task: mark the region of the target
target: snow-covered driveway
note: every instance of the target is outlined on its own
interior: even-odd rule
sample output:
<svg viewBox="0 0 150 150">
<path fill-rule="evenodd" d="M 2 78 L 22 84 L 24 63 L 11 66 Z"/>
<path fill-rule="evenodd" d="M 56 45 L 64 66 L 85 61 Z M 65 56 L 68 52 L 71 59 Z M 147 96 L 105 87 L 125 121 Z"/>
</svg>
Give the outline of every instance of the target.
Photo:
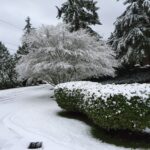
<svg viewBox="0 0 150 150">
<path fill-rule="evenodd" d="M 61 110 L 53 99 L 50 99 L 50 97 L 53 93 L 52 87 L 49 85 L 44 85 L 40 86 L 32 87 L 13 89 L 0 91 L 0 150 L 26 150 L 30 142 L 43 141 L 43 150 L 111 150 L 124 149 L 98 141 L 90 135 L 90 126 L 87 125 L 79 120 L 69 119 L 59 116 L 58 114 Z"/>
</svg>

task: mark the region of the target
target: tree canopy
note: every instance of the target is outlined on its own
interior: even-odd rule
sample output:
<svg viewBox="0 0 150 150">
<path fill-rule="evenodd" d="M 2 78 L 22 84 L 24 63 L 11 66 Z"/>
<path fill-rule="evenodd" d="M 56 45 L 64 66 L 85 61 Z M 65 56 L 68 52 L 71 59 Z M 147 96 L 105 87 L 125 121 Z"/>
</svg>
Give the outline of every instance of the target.
<svg viewBox="0 0 150 150">
<path fill-rule="evenodd" d="M 101 25 L 100 20 L 99 22 L 99 17 L 97 12 L 99 8 L 96 6 L 97 2 L 92 0 L 67 0 L 67 2 L 63 3 L 61 7 L 62 8 L 57 7 L 58 11 L 57 19 L 58 18 L 62 18 L 65 24 L 70 24 L 70 30 L 71 32 L 76 31 L 82 28 L 85 29 L 86 29 L 91 33 L 96 34 L 96 32 L 94 32 L 90 26 L 91 25 L 97 25 L 95 24 Z"/>
<path fill-rule="evenodd" d="M 113 51 L 108 47 L 104 41 L 97 41 L 96 37 L 92 36 L 85 30 L 79 30 L 72 33 L 68 31 L 68 26 L 64 25 L 59 25 L 55 26 L 43 26 L 34 33 L 29 35 L 27 43 L 30 45 L 30 50 L 29 54 L 23 56 L 19 61 L 17 66 L 17 70 L 21 78 L 38 77 L 42 78 L 54 84 L 57 84 L 63 82 L 80 80 L 92 77 L 98 78 L 100 76 L 108 76 L 106 75 L 114 76 L 115 72 L 114 67 L 117 67 L 117 61 L 115 60 Z"/>
<path fill-rule="evenodd" d="M 16 64 L 15 60 L 12 55 L 11 56 L 8 50 L 2 42 L 0 42 L 0 89 L 5 88 L 10 88 L 15 86 L 17 82 L 17 75 L 15 70 L 15 66 Z"/>
<path fill-rule="evenodd" d="M 144 65 L 150 64 L 150 1 L 148 0 L 126 0 L 125 3 L 127 6 L 126 11 L 119 17 L 115 23 L 115 30 L 112 34 L 109 40 L 110 45 L 111 45 L 116 52 L 118 58 L 122 64 L 131 66 L 139 65 L 143 66 Z"/>
</svg>

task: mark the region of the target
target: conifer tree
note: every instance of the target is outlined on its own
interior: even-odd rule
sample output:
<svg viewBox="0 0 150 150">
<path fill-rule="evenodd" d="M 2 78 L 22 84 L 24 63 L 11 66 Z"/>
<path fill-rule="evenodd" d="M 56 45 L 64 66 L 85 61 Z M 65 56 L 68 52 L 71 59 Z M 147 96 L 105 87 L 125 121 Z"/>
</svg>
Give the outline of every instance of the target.
<svg viewBox="0 0 150 150">
<path fill-rule="evenodd" d="M 17 51 L 17 54 L 21 55 L 25 55 L 29 53 L 28 51 L 28 47 L 26 43 L 23 43 L 21 47 L 20 45 Z"/>
<path fill-rule="evenodd" d="M 26 21 L 25 19 L 26 25 L 24 29 L 25 30 L 25 34 L 29 34 L 33 28 L 32 29 L 32 25 L 30 21 L 31 21 L 30 17 L 27 17 Z"/>
<path fill-rule="evenodd" d="M 16 62 L 15 61 L 14 57 L 10 55 L 10 54 L 5 46 L 0 42 L 0 89 L 4 88 L 8 88 L 13 87 L 16 85 L 17 81 L 17 75 L 15 69 Z"/>
<path fill-rule="evenodd" d="M 96 34 L 90 27 L 90 25 L 96 25 L 96 24 L 100 25 L 99 17 L 97 13 L 98 7 L 96 7 L 97 2 L 92 0 L 67 0 L 67 2 L 63 3 L 61 8 L 58 8 L 57 6 L 58 12 L 57 18 L 62 18 L 63 20 L 66 24 L 70 24 L 70 30 L 71 32 L 76 31 L 82 28 L 85 29 L 86 29 L 90 32 Z"/>
<path fill-rule="evenodd" d="M 22 38 L 22 46 L 19 46 L 18 50 L 17 51 L 17 59 L 18 59 L 23 55 L 27 55 L 29 52 L 28 44 L 27 44 L 25 39 L 29 36 L 27 35 L 33 34 L 31 33 L 35 30 L 34 29 L 32 26 L 30 17 L 27 17 L 26 21 L 25 19 L 26 24 L 24 28 L 25 33 L 24 34 Z"/>
<path fill-rule="evenodd" d="M 136 65 L 141 65 L 141 66 L 145 65 L 150 64 L 150 0 L 126 0 L 124 4 L 128 4 L 128 5 L 125 12 L 119 17 L 115 23 L 115 30 L 112 34 L 109 40 L 110 45 L 111 45 L 116 52 L 118 58 L 123 65 L 126 65 L 132 67 Z"/>
</svg>

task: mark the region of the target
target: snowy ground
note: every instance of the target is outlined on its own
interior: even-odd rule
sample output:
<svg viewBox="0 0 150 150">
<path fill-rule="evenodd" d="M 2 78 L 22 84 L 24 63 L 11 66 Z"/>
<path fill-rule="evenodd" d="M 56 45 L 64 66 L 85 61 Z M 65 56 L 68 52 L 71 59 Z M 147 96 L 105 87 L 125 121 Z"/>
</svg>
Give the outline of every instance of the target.
<svg viewBox="0 0 150 150">
<path fill-rule="evenodd" d="M 61 111 L 61 110 L 53 99 L 50 99 L 50 95 L 54 94 L 52 89 L 51 91 L 51 86 L 47 85 L 41 85 L 43 86 L 34 87 L 22 88 L 0 91 L 0 150 L 26 150 L 30 142 L 43 141 L 43 150 L 116 150 L 125 149 L 104 143 L 103 143 L 91 136 L 90 130 L 90 126 L 89 126 L 82 122 L 77 120 L 64 118 L 56 114 Z"/>
</svg>

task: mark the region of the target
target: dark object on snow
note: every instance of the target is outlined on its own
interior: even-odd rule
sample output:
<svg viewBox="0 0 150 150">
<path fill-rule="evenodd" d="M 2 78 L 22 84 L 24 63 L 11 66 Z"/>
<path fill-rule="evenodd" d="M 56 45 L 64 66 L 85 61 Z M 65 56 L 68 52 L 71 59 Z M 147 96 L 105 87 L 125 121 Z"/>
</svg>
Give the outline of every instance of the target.
<svg viewBox="0 0 150 150">
<path fill-rule="evenodd" d="M 35 149 L 42 148 L 42 142 L 31 142 L 29 145 L 28 149 Z"/>
</svg>

